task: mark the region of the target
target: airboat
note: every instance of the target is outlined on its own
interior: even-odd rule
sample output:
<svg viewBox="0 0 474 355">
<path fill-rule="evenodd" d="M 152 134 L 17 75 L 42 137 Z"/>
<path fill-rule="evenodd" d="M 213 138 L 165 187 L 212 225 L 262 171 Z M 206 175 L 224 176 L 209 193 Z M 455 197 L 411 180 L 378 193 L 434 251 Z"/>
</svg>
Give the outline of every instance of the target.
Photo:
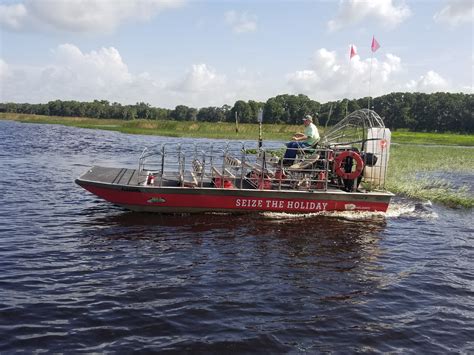
<svg viewBox="0 0 474 355">
<path fill-rule="evenodd" d="M 362 109 L 348 115 L 325 134 L 316 145 L 297 150 L 296 159 L 289 165 L 280 158 L 277 150 L 269 148 L 261 142 L 226 142 L 183 144 L 162 144 L 156 147 L 144 149 L 139 158 L 137 168 L 93 166 L 77 179 L 76 183 L 93 194 L 109 202 L 133 211 L 167 213 L 199 213 L 218 212 L 231 213 L 256 212 L 315 213 L 329 211 L 386 211 L 393 195 L 385 189 L 385 179 L 388 165 L 391 135 L 378 114 L 371 110 Z"/>
</svg>

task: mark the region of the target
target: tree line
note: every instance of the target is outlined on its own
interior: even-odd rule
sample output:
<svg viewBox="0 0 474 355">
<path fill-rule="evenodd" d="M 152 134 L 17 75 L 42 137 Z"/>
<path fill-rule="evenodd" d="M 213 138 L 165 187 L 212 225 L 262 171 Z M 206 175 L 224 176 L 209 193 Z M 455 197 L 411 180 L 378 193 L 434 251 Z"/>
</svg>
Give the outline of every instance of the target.
<svg viewBox="0 0 474 355">
<path fill-rule="evenodd" d="M 265 102 L 237 100 L 232 106 L 194 108 L 179 104 L 173 109 L 158 108 L 142 102 L 131 105 L 123 105 L 117 102 L 111 103 L 106 100 L 95 100 L 91 102 L 65 101 L 57 100 L 42 104 L 16 103 L 0 103 L 0 112 L 4 112 L 72 117 L 107 118 L 130 120 L 139 119 L 218 122 L 258 123 L 258 111 L 263 110 L 263 123 L 300 124 L 304 114 L 312 114 L 317 118 L 316 123 L 320 125 L 333 125 L 342 119 L 349 113 L 359 109 L 368 107 L 368 97 L 350 100 L 346 99 L 321 104 L 304 95 L 285 95 L 274 96 Z M 474 133 L 474 124 L 473 113 L 474 95 L 459 93 L 393 93 L 371 99 L 370 105 L 384 120 L 386 126 L 392 129 L 407 129 L 413 131 Z"/>
</svg>

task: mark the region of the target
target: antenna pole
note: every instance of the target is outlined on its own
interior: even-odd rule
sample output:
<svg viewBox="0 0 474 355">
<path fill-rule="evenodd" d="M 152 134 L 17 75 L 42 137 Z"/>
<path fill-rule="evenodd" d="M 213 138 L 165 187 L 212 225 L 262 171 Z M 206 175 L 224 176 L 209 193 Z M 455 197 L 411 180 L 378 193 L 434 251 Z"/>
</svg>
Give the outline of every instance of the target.
<svg viewBox="0 0 474 355">
<path fill-rule="evenodd" d="M 368 104 L 368 110 L 370 110 L 371 93 L 371 83 L 372 67 L 373 56 L 373 52 L 371 52 L 370 68 L 369 81 L 369 87 Z"/>
</svg>

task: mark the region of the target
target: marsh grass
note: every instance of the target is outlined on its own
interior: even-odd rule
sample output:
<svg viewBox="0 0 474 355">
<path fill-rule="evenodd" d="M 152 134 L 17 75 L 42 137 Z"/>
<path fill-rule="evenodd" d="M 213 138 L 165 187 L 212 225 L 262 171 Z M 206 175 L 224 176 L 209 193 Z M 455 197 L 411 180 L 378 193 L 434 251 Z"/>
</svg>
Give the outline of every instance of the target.
<svg viewBox="0 0 474 355">
<path fill-rule="evenodd" d="M 437 133 L 415 132 L 411 132 L 404 130 L 400 130 L 391 132 L 392 140 L 398 143 L 421 144 L 439 145 L 438 144 L 444 145 L 448 144 L 449 145 L 474 146 L 474 135 L 468 135 L 448 133 Z"/>
<path fill-rule="evenodd" d="M 448 146 L 396 145 L 392 145 L 391 149 L 386 188 L 395 193 L 418 199 L 429 200 L 453 207 L 460 206 L 470 208 L 474 207 L 474 197 L 469 191 L 468 186 L 458 186 L 457 174 L 474 174 L 474 148 L 468 148 Z M 444 178 L 440 178 L 438 173 L 443 173 Z"/>
<path fill-rule="evenodd" d="M 234 123 L 212 122 L 186 122 L 167 120 L 160 121 L 150 120 L 134 120 L 130 121 L 111 119 L 96 119 L 77 117 L 44 116 L 12 113 L 0 113 L 0 119 L 11 120 L 28 123 L 59 124 L 84 128 L 111 130 L 129 134 L 157 135 L 175 137 L 192 137 L 226 139 L 239 140 L 258 139 L 259 129 L 258 124 L 250 124 L 240 123 L 237 131 Z M 297 131 L 302 131 L 304 125 L 263 124 L 263 137 L 267 140 L 287 140 Z"/>
<path fill-rule="evenodd" d="M 0 113 L 0 119 L 12 120 L 29 123 L 59 124 L 84 128 L 112 130 L 130 134 L 158 135 L 176 137 L 188 137 L 215 138 L 239 140 L 250 139 L 257 139 L 259 129 L 257 124 L 249 124 L 239 123 L 237 133 L 235 123 L 209 122 L 191 122 L 143 120 L 135 120 L 129 121 L 113 119 L 98 119 L 74 117 L 47 116 L 9 113 Z M 392 141 L 398 143 L 421 144 L 430 144 L 474 146 L 474 135 L 468 135 L 441 133 L 430 133 L 410 132 L 406 130 L 392 131 Z M 267 140 L 279 140 L 286 141 L 296 132 L 302 130 L 303 125 L 269 124 L 263 124 L 263 138 Z M 320 134 L 324 134 L 324 127 L 319 127 Z"/>
<path fill-rule="evenodd" d="M 132 133 L 161 135 L 179 137 L 195 137 L 216 138 L 237 140 L 258 139 L 259 128 L 257 124 L 239 124 L 237 132 L 234 123 L 210 122 L 191 122 L 134 120 L 125 122 L 119 131 L 126 133 Z M 263 125 L 262 131 L 265 139 L 270 140 L 286 140 L 297 130 L 302 130 L 300 126 L 282 125 Z"/>
<path fill-rule="evenodd" d="M 458 173 L 474 174 L 474 148 L 450 146 L 448 145 L 474 146 L 474 135 L 419 133 L 404 131 L 392 131 L 392 142 L 401 144 L 392 144 L 386 188 L 394 193 L 418 199 L 426 199 L 449 206 L 460 206 L 472 208 L 474 204 L 474 198 L 467 187 L 459 186 L 453 183 Z M 177 137 L 201 137 L 243 140 L 258 138 L 258 124 L 239 124 L 239 131 L 236 132 L 234 123 L 185 122 L 138 120 L 129 121 L 105 119 L 96 119 L 73 117 L 62 117 L 31 115 L 7 113 L 0 113 L 0 119 L 14 120 L 22 122 L 56 124 L 86 128 L 110 130 L 131 134 L 157 135 Z M 302 131 L 302 126 L 282 125 L 267 125 L 263 124 L 263 139 L 287 141 L 295 131 Z M 446 178 L 439 178 L 438 172 L 445 173 Z"/>
</svg>

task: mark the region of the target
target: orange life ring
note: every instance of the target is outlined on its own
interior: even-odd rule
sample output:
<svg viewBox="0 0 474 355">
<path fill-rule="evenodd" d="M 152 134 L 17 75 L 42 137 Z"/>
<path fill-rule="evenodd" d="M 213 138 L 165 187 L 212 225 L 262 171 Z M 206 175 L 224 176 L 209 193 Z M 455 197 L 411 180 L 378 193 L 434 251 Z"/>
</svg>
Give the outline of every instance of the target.
<svg viewBox="0 0 474 355">
<path fill-rule="evenodd" d="M 344 179 L 353 180 L 361 174 L 364 167 L 364 163 L 361 157 L 357 152 L 351 151 L 344 151 L 338 155 L 335 159 L 335 173 L 339 176 Z M 348 157 L 353 158 L 356 162 L 356 169 L 351 172 L 344 172 L 345 159 Z"/>
</svg>

